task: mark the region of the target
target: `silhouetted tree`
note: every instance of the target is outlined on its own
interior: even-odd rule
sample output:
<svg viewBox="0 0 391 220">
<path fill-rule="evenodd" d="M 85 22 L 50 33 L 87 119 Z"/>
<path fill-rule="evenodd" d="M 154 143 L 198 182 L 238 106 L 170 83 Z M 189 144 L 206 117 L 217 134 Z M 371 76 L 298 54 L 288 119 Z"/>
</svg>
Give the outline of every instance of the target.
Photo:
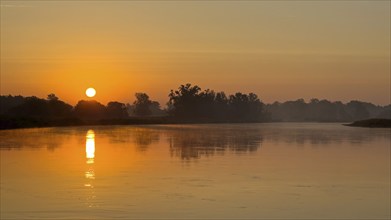
<svg viewBox="0 0 391 220">
<path fill-rule="evenodd" d="M 189 83 L 185 85 L 181 85 L 176 91 L 171 90 L 170 94 L 169 95 L 169 105 L 171 105 L 171 107 L 170 114 L 171 114 L 177 117 L 184 118 L 195 117 L 197 116 L 196 111 L 197 111 L 198 99 L 199 101 L 198 96 L 201 89 L 201 88 L 197 86 L 193 86 Z"/>
<path fill-rule="evenodd" d="M 82 100 L 78 102 L 74 109 L 75 115 L 80 118 L 94 120 L 105 118 L 106 109 L 105 106 L 98 102 L 94 100 L 88 101 Z"/>
<path fill-rule="evenodd" d="M 22 117 L 47 117 L 50 115 L 50 111 L 47 100 L 38 98 L 34 96 L 30 97 L 27 97 L 24 102 L 24 103 L 13 108 L 9 111 L 9 113 L 15 116 Z"/>
<path fill-rule="evenodd" d="M 19 95 L 20 96 L 13 96 L 10 95 L 6 96 L 0 96 L 0 114 L 9 114 L 10 109 L 11 109 L 19 105 L 20 105 L 25 102 L 25 98 L 24 97 Z"/>
<path fill-rule="evenodd" d="M 56 97 L 48 100 L 38 98 L 34 96 L 25 98 L 23 103 L 9 110 L 9 115 L 21 117 L 29 117 L 50 118 L 59 118 L 70 117 L 72 113 L 72 106 L 60 100 Z M 55 97 L 54 93 L 53 96 L 51 97 Z"/>
<path fill-rule="evenodd" d="M 136 99 L 133 104 L 134 104 L 134 114 L 138 116 L 147 116 L 151 114 L 150 106 L 152 103 L 152 102 L 149 98 L 149 96 L 145 93 L 135 93 Z"/>
<path fill-rule="evenodd" d="M 110 102 L 107 104 L 106 111 L 106 117 L 111 118 L 127 118 L 128 116 L 127 110 L 125 105 L 124 103 L 116 102 Z"/>
<path fill-rule="evenodd" d="M 229 109 L 228 103 L 229 101 L 225 93 L 223 92 L 217 92 L 214 99 L 213 112 L 214 112 L 213 117 L 219 121 L 223 121 L 227 119 L 229 116 L 228 108 Z"/>
<path fill-rule="evenodd" d="M 275 103 L 267 105 L 266 109 L 272 113 L 272 120 L 277 121 L 312 121 L 333 122 L 362 120 L 379 116 L 382 111 L 384 111 L 385 107 L 376 106 L 371 103 L 369 103 L 358 101 L 352 101 L 346 104 L 338 101 L 336 102 L 332 102 L 325 100 L 312 99 L 308 104 L 302 99 L 294 101 L 289 101 L 282 103 L 275 102 Z"/>
<path fill-rule="evenodd" d="M 60 99 L 54 94 L 52 93 L 47 96 L 47 100 L 52 101 L 56 101 Z"/>
<path fill-rule="evenodd" d="M 369 112 L 366 107 L 364 103 L 359 101 L 350 101 L 347 105 L 348 111 L 351 113 L 353 120 L 360 120 L 367 119 L 370 117 Z"/>
<path fill-rule="evenodd" d="M 70 105 L 62 101 L 54 94 L 49 94 L 47 104 L 49 109 L 49 113 L 50 117 L 57 118 L 70 117 L 72 113 L 73 107 Z"/>
<path fill-rule="evenodd" d="M 150 111 L 151 111 L 151 115 L 158 116 L 163 116 L 167 115 L 167 112 L 161 109 L 160 106 L 159 102 L 155 101 L 152 101 L 149 107 Z"/>
<path fill-rule="evenodd" d="M 248 96 L 247 94 L 243 94 L 239 92 L 234 95 L 230 95 L 229 100 L 229 105 L 231 109 L 231 119 L 234 121 L 259 121 L 262 119 L 263 109 L 263 104 L 259 99 L 256 94 L 252 93 L 251 92 Z"/>
<path fill-rule="evenodd" d="M 197 104 L 197 108 L 195 109 L 197 116 L 205 120 L 208 120 L 214 117 L 215 116 L 214 111 L 214 105 L 216 94 L 213 90 L 212 90 L 207 89 L 199 93 L 196 104 Z"/>
<path fill-rule="evenodd" d="M 229 100 L 223 91 L 217 93 L 212 90 L 207 89 L 201 92 L 201 88 L 197 86 L 192 86 L 190 83 L 185 85 L 181 85 L 176 91 L 171 90 L 169 96 L 170 100 L 168 104 L 170 114 L 177 118 L 193 121 L 204 121 L 208 122 L 229 121 L 237 122 L 246 121 L 258 121 L 262 120 L 263 112 L 263 104 L 254 93 L 247 94 L 237 93 L 234 95 L 229 96 Z"/>
</svg>

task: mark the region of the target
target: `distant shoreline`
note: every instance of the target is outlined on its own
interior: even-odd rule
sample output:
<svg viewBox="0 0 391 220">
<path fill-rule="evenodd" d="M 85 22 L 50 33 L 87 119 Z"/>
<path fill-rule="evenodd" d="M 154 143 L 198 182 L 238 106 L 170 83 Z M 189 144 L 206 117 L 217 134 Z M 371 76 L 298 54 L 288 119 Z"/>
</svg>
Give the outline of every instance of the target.
<svg viewBox="0 0 391 220">
<path fill-rule="evenodd" d="M 115 101 L 111 101 L 105 105 L 95 100 L 81 100 L 74 106 L 62 101 L 53 93 L 49 94 L 46 99 L 33 96 L 26 97 L 20 96 L 0 96 L 0 130 L 9 129 L 44 127 L 74 126 L 109 125 L 172 124 L 199 124 L 222 123 L 253 123 L 276 122 L 304 122 L 349 123 L 363 119 L 376 118 L 391 118 L 391 105 L 383 106 L 378 106 L 371 103 L 353 100 L 345 104 L 339 101 L 332 102 L 325 99 L 321 100 L 314 98 L 307 102 L 302 99 L 282 103 L 264 104 L 254 92 L 248 94 L 239 92 L 229 95 L 209 89 L 203 90 L 197 85 L 186 84 L 179 86 L 177 90 L 171 90 L 166 108 L 162 109 L 159 103 L 150 99 L 146 93 L 135 93 L 136 101 L 127 104 Z M 352 126 L 368 126 L 353 123 Z M 377 127 L 376 123 L 370 125 L 367 127 Z"/>
<path fill-rule="evenodd" d="M 83 126 L 94 125 L 129 125 L 152 124 L 168 124 L 171 120 L 165 117 L 134 117 L 123 119 L 109 119 L 89 120 L 85 120 L 77 118 L 60 118 L 52 119 L 44 118 L 22 117 L 19 118 L 15 117 L 0 117 L 0 130 L 20 129 L 25 128 L 33 128 L 56 127 Z"/>
<path fill-rule="evenodd" d="M 366 119 L 368 120 L 364 120 L 356 121 L 352 123 L 348 124 L 344 124 L 345 126 L 356 127 L 376 128 L 391 128 L 391 119 Z"/>
<path fill-rule="evenodd" d="M 199 119 L 196 120 L 180 119 L 174 117 L 166 116 L 155 116 L 137 117 L 133 117 L 117 119 L 105 119 L 91 120 L 75 118 L 58 118 L 54 119 L 31 117 L 14 117 L 0 116 L 0 130 L 20 129 L 25 128 L 33 128 L 56 127 L 83 126 L 108 125 L 144 125 L 175 124 L 211 124 L 244 123 L 264 123 L 267 121 L 259 121 L 237 120 L 225 121 L 221 120 Z"/>
<path fill-rule="evenodd" d="M 112 119 L 90 120 L 84 120 L 77 118 L 46 119 L 40 118 L 22 118 L 0 117 L 0 130 L 10 130 L 15 129 L 36 128 L 60 127 L 81 126 L 88 126 L 111 125 L 150 125 L 173 124 L 225 124 L 230 123 L 234 124 L 247 123 L 282 123 L 286 122 L 303 123 L 309 123 L 310 121 L 262 121 L 264 122 L 256 121 L 219 121 L 197 120 L 180 120 L 170 117 L 165 116 L 161 117 L 132 117 L 124 119 Z M 391 128 L 391 119 L 369 119 L 367 120 L 356 121 L 349 124 L 340 124 L 345 126 L 356 127 L 381 128 Z M 328 121 L 327 123 L 342 123 L 341 121 Z M 312 121 L 314 123 L 326 123 L 321 121 Z"/>
</svg>

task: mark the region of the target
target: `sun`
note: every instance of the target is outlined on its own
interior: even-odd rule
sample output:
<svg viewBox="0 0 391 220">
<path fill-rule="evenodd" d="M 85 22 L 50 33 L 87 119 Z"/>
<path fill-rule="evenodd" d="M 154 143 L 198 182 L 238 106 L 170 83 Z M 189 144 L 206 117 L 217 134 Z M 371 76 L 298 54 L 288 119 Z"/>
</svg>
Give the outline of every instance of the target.
<svg viewBox="0 0 391 220">
<path fill-rule="evenodd" d="M 92 96 L 93 98 L 96 94 L 96 90 L 93 88 L 88 88 L 86 91 L 86 95 L 91 98 Z"/>
</svg>

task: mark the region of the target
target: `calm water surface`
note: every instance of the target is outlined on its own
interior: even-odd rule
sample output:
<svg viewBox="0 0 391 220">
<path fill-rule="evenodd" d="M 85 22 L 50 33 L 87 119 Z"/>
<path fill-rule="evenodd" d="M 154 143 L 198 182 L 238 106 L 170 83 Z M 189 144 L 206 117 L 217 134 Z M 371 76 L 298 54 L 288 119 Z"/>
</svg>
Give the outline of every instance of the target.
<svg viewBox="0 0 391 220">
<path fill-rule="evenodd" d="M 241 218 L 319 218 L 390 219 L 390 129 L 374 129 L 345 127 L 339 124 L 295 123 L 277 123 L 273 124 L 177 125 L 143 126 L 108 126 L 28 129 L 0 131 L 1 175 L 0 187 L 1 191 L 1 219 L 47 218 L 69 218 L 80 219 L 103 218 Z"/>
</svg>

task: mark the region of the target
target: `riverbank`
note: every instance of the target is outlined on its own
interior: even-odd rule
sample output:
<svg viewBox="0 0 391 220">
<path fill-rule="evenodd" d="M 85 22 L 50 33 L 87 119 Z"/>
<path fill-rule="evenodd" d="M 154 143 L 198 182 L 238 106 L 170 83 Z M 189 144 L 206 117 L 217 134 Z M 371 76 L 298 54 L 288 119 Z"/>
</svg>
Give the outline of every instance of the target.
<svg viewBox="0 0 391 220">
<path fill-rule="evenodd" d="M 110 119 L 90 120 L 75 118 L 58 118 L 54 119 L 42 118 L 36 118 L 20 117 L 20 118 L 0 116 L 0 130 L 28 128 L 57 127 L 79 126 L 96 125 L 125 125 L 170 124 L 197 124 L 220 123 L 259 123 L 262 121 L 225 121 L 200 119 L 196 120 L 183 120 L 168 116 L 161 116 L 157 117 L 152 116 L 146 117 L 132 117 L 120 119 Z M 391 128 L 391 119 L 370 119 L 366 120 L 356 121 L 349 124 L 342 124 L 345 126 L 357 127 L 380 128 Z M 275 121 L 266 121 L 269 122 L 277 122 Z M 307 120 L 302 122 L 308 122 Z"/>
<path fill-rule="evenodd" d="M 116 125 L 149 124 L 162 124 L 173 123 L 172 119 L 168 117 L 134 117 L 123 119 L 111 119 L 89 120 L 85 120 L 77 118 L 58 118 L 54 119 L 42 118 L 33 118 L 23 117 L 19 118 L 7 117 L 0 117 L 0 130 L 12 129 L 27 128 L 55 127 L 79 126 L 94 125 Z"/>
<path fill-rule="evenodd" d="M 265 122 L 267 121 L 247 120 L 214 120 L 206 118 L 189 119 L 185 119 L 177 118 L 169 116 L 155 116 L 137 117 L 133 117 L 117 119 L 102 119 L 94 120 L 82 119 L 74 117 L 70 118 L 56 118 L 48 119 L 50 118 L 16 117 L 12 117 L 0 116 L 0 130 L 27 128 L 57 127 L 77 126 L 96 125 L 126 125 L 169 124 L 200 124 L 223 123 L 256 123 Z"/>
<path fill-rule="evenodd" d="M 391 128 L 391 119 L 367 119 L 369 120 L 364 120 L 356 121 L 350 124 L 344 124 L 345 126 L 360 127 L 377 128 Z"/>
</svg>

